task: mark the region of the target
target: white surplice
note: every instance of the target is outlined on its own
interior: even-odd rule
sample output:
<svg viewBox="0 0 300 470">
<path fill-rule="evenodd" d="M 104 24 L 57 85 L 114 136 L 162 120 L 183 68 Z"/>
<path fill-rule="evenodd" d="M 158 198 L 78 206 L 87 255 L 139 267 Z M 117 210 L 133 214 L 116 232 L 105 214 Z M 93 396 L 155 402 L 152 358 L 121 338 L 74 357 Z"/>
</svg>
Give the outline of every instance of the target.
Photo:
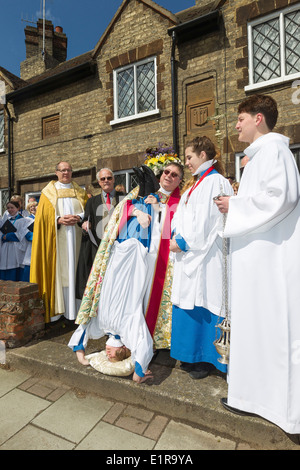
<svg viewBox="0 0 300 470">
<path fill-rule="evenodd" d="M 299 175 L 294 158 L 288 147 L 288 139 L 280 134 L 269 133 L 255 140 L 244 152 L 251 159 L 245 168 L 237 195 L 230 199 L 226 225 L 224 236 L 231 237 L 232 255 L 232 280 L 231 335 L 229 373 L 228 404 L 236 408 L 259 415 L 281 427 L 287 433 L 300 433 L 300 290 L 299 286 L 300 274 L 300 190 Z"/>
<path fill-rule="evenodd" d="M 21 264 L 23 266 L 30 266 L 31 262 L 31 256 L 32 240 L 26 240 L 26 238 L 25 237 L 26 243 L 26 247 L 25 252 L 23 255 L 22 261 Z M 34 217 L 26 217 L 27 225 L 27 233 L 25 234 L 29 233 L 28 227 L 33 223 L 34 223 Z"/>
<path fill-rule="evenodd" d="M 222 230 L 223 218 L 213 201 L 214 197 L 219 195 L 222 190 L 227 194 L 234 194 L 231 185 L 220 173 L 212 173 L 205 177 L 191 195 L 186 204 L 189 188 L 182 196 L 176 212 L 172 221 L 172 230 L 181 235 L 189 247 L 188 251 L 176 253 L 175 259 L 171 302 L 183 309 L 193 310 L 195 306 L 204 307 L 216 315 L 224 316 L 224 312 L 221 311 L 222 303 L 222 240 L 218 233 Z M 203 171 L 207 168 L 202 166 Z"/>
<path fill-rule="evenodd" d="M 80 306 L 80 299 L 76 299 L 75 293 L 76 271 L 79 253 L 81 238 L 81 230 L 77 225 L 73 226 L 69 226 L 61 225 L 57 233 L 56 253 L 57 257 L 56 270 L 56 292 L 55 296 L 56 306 L 56 311 L 64 312 L 64 316 L 70 320 L 75 320 Z M 55 219 L 68 214 L 78 215 L 82 218 L 84 213 L 78 200 L 75 198 L 63 197 L 65 198 L 58 198 L 56 208 Z M 67 189 L 71 188 L 71 184 L 64 184 L 56 181 L 55 186 L 58 189 Z M 56 315 L 50 319 L 55 322 L 61 315 Z"/>
<path fill-rule="evenodd" d="M 26 240 L 25 236 L 28 231 L 27 227 L 31 224 L 32 220 L 26 217 L 18 218 L 13 218 L 9 216 L 4 220 L 10 220 L 17 230 L 15 233 L 15 235 L 19 241 L 3 242 L 2 239 L 2 231 L 0 237 L 1 241 L 0 243 L 1 247 L 0 266 L 1 270 L 15 269 L 21 267 L 24 263 L 24 259 L 28 245 L 31 243 Z"/>
</svg>

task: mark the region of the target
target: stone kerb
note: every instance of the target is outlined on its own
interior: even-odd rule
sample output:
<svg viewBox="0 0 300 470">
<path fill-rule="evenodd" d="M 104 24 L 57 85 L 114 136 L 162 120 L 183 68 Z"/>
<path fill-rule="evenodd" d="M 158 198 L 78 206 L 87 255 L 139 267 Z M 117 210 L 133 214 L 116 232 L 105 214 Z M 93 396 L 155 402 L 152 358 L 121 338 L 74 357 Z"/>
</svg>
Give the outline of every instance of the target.
<svg viewBox="0 0 300 470">
<path fill-rule="evenodd" d="M 16 348 L 24 345 L 43 332 L 45 328 L 45 312 L 42 300 L 40 298 L 37 284 L 24 282 L 0 281 L 0 340 L 4 341 L 7 348 Z"/>
</svg>

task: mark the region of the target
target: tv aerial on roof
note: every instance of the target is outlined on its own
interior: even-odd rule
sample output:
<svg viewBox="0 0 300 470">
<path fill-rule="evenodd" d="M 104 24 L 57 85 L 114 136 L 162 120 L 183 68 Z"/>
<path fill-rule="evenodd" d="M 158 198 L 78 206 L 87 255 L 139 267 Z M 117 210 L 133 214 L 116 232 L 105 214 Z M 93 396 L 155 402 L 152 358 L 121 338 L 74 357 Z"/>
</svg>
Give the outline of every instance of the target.
<svg viewBox="0 0 300 470">
<path fill-rule="evenodd" d="M 45 31 L 46 11 L 46 0 L 41 0 L 40 7 L 40 12 L 42 13 L 43 27 L 43 32 L 42 51 L 42 56 L 44 61 L 45 59 Z M 21 21 L 24 22 L 32 24 L 36 24 L 36 21 L 33 20 L 33 15 L 31 21 L 23 18 L 23 12 L 22 15 Z M 52 2 L 53 4 L 53 0 L 49 0 L 51 4 Z"/>
</svg>

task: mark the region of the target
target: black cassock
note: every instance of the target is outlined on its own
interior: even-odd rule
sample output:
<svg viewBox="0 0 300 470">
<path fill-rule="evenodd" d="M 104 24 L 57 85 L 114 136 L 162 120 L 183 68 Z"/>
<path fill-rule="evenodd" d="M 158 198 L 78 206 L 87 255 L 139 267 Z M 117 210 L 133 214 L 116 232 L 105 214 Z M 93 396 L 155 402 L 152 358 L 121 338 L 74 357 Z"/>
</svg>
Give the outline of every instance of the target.
<svg viewBox="0 0 300 470">
<path fill-rule="evenodd" d="M 83 231 L 76 276 L 76 298 L 81 299 L 83 295 L 85 288 L 92 266 L 95 257 L 105 229 L 111 215 L 112 215 L 114 208 L 124 196 L 124 194 L 117 191 L 111 201 L 111 207 L 109 211 L 108 210 L 102 193 L 99 194 L 88 199 L 85 209 L 84 217 L 82 222 L 89 220 L 91 227 L 91 233 L 94 241 L 91 241 L 89 234 L 85 231 Z"/>
</svg>

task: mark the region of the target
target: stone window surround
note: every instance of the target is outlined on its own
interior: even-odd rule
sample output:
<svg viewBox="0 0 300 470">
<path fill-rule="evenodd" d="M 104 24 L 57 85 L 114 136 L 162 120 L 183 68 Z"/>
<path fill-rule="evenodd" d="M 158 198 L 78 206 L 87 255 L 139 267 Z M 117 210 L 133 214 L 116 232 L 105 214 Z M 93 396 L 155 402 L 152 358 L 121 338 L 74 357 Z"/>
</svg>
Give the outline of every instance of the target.
<svg viewBox="0 0 300 470">
<path fill-rule="evenodd" d="M 164 88 L 164 85 L 161 78 L 161 73 L 164 69 L 164 66 L 161 61 L 161 55 L 163 51 L 163 40 L 159 39 L 147 44 L 128 51 L 113 57 L 106 61 L 106 71 L 109 75 L 109 79 L 106 83 L 106 88 L 109 92 L 109 96 L 107 99 L 107 104 L 109 108 L 109 113 L 106 117 L 107 124 L 108 123 L 114 122 L 114 98 L 113 93 L 114 89 L 113 82 L 113 71 L 120 67 L 132 64 L 152 56 L 156 56 L 156 63 L 157 75 L 156 79 L 157 93 L 157 108 L 160 110 L 165 108 L 165 104 L 161 97 L 162 92 Z M 134 119 L 138 119 L 135 116 Z"/>
</svg>

